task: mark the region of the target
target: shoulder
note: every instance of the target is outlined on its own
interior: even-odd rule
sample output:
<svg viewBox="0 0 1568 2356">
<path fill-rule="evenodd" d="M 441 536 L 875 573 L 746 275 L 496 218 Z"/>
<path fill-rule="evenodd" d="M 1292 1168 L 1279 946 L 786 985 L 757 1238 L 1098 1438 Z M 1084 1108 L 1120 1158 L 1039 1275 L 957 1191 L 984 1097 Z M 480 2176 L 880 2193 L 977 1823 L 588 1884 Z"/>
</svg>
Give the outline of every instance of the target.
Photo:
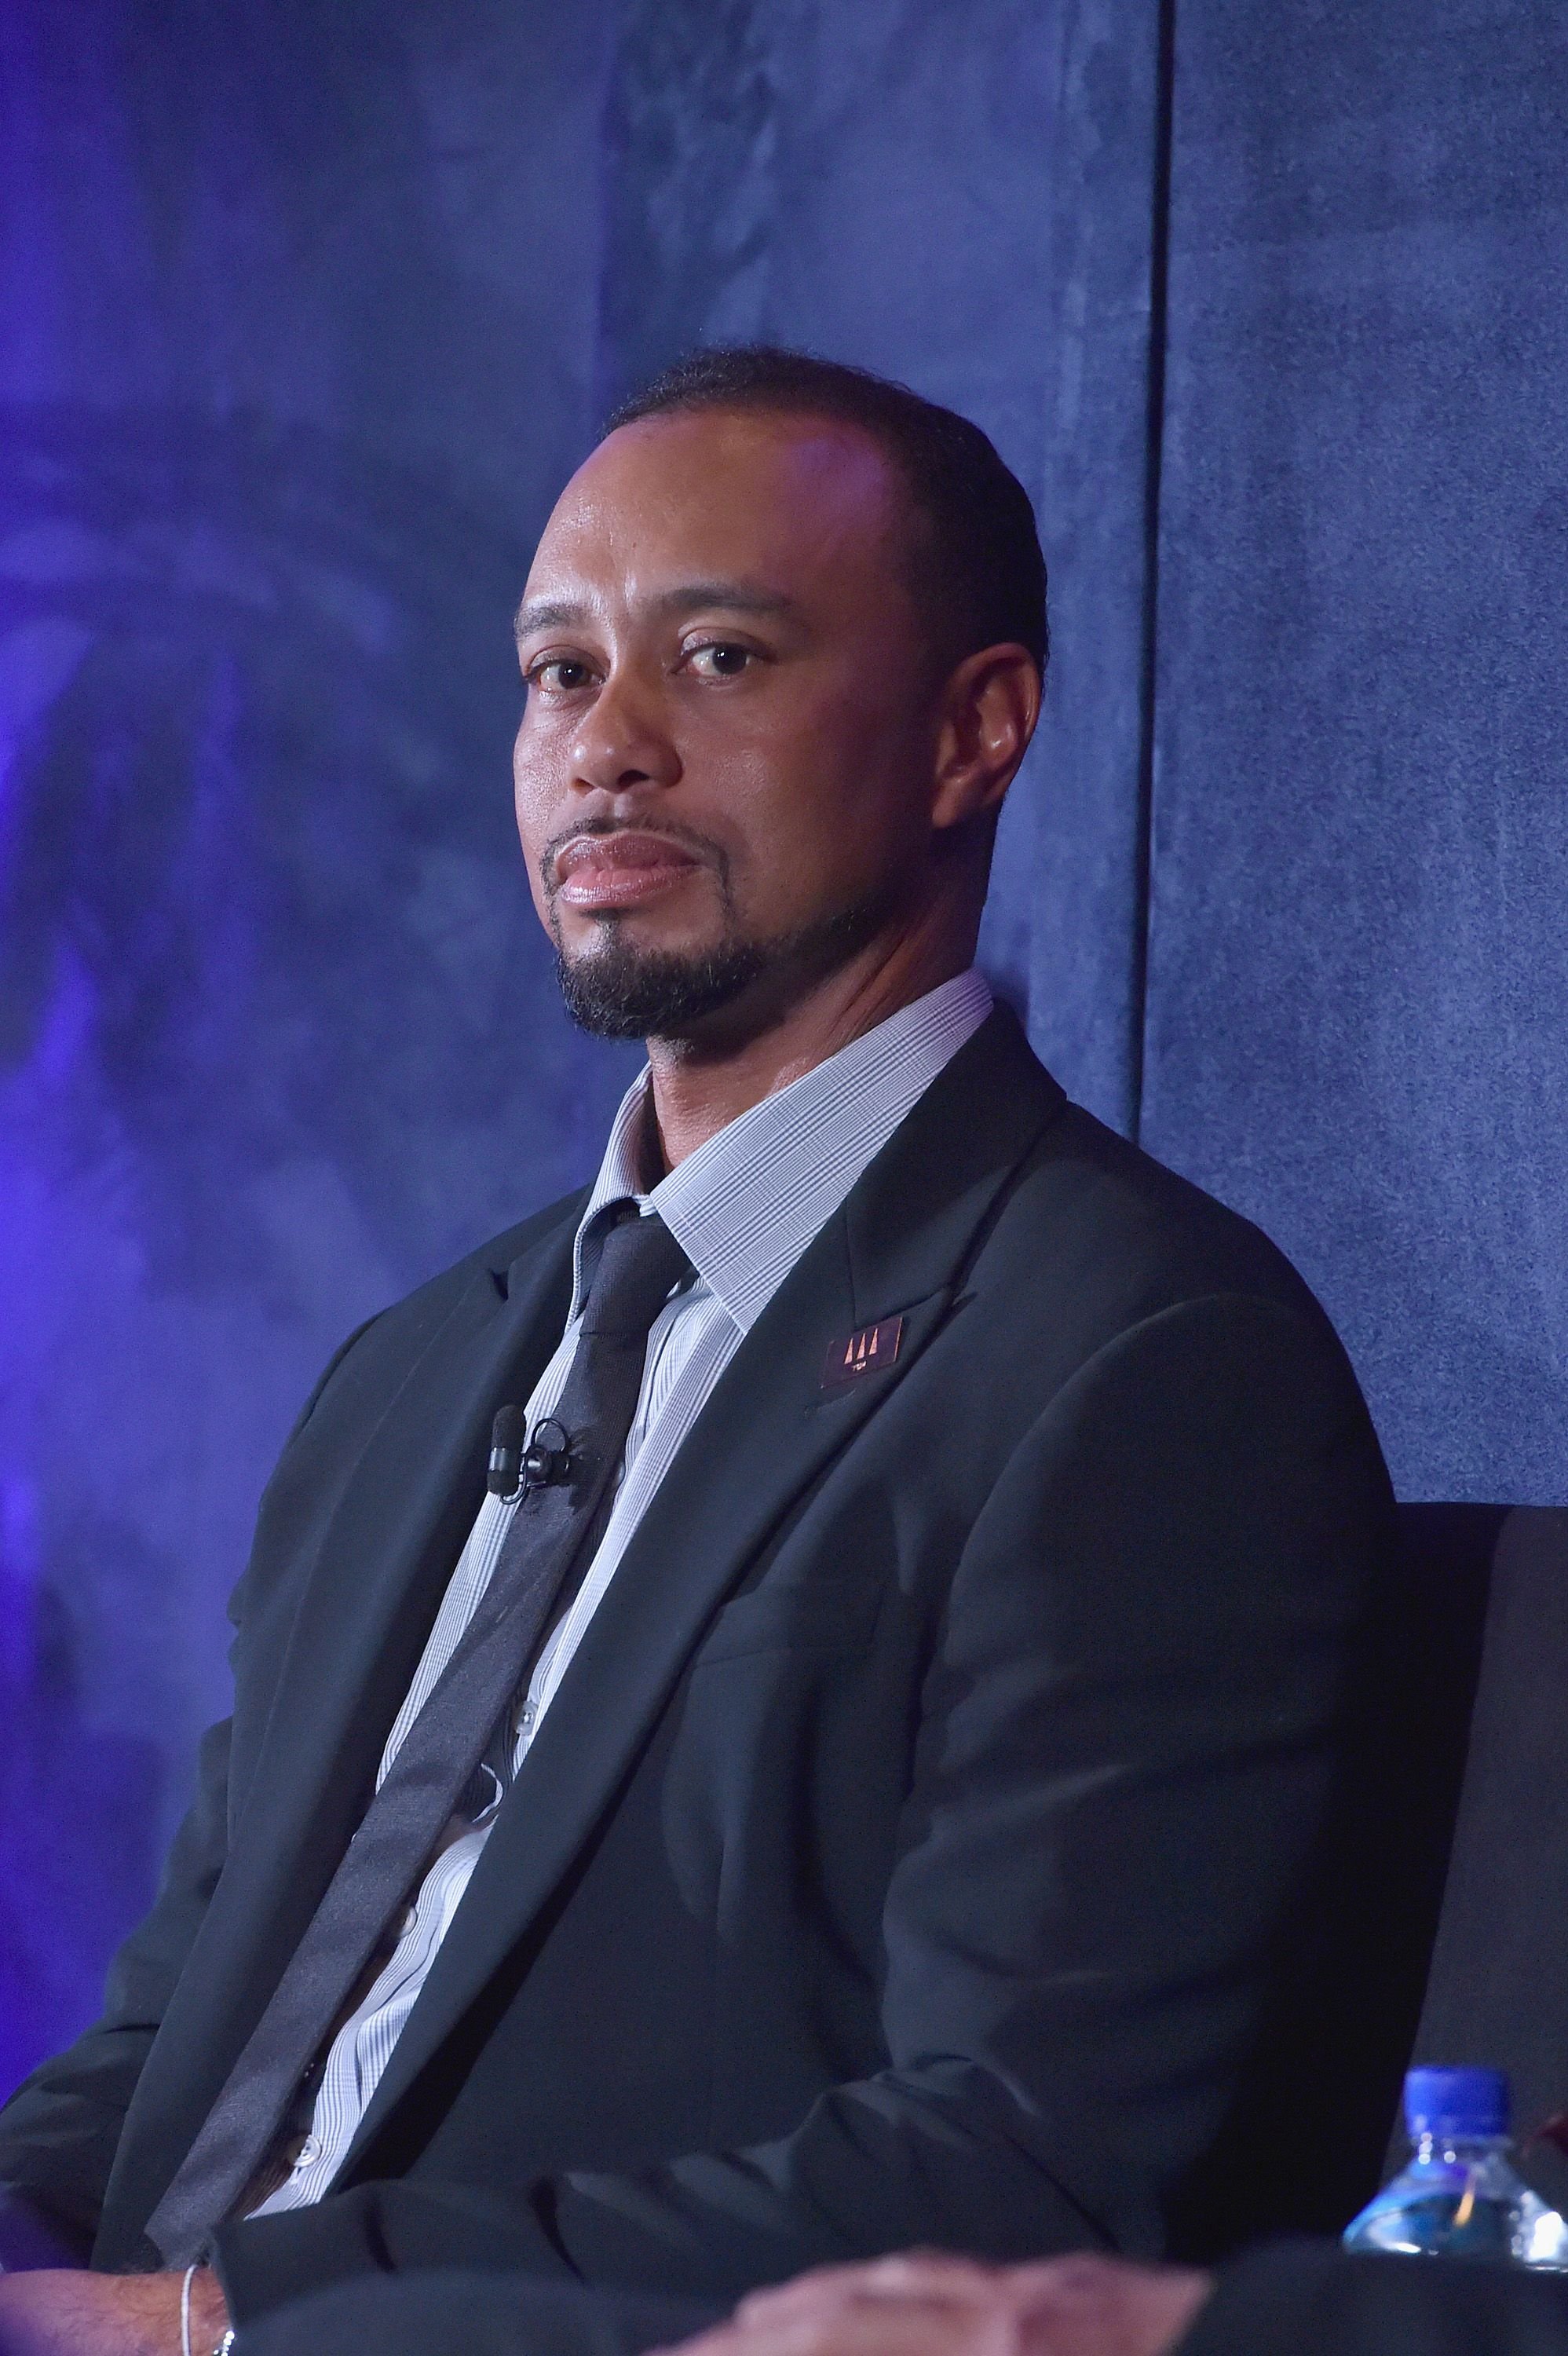
<svg viewBox="0 0 1568 2356">
<path fill-rule="evenodd" d="M 1153 1626 L 1179 1587 L 1186 1611 L 1211 1574 L 1232 1597 L 1255 1594 L 1223 1533 L 1285 1532 L 1258 1559 L 1282 1593 L 1292 1562 L 1321 1598 L 1336 1591 L 1347 1610 L 1359 1609 L 1368 1569 L 1385 1542 L 1390 1498 L 1380 1448 L 1355 1373 L 1328 1316 L 1289 1259 L 1261 1229 L 1068 1102 L 1062 1104 L 1021 1163 L 972 1269 L 953 1333 L 965 1351 L 965 1376 L 1010 1451 L 1008 1465 L 1029 1514 L 1047 1494 L 1062 1527 L 1077 1527 L 1094 1558 L 1125 1537 L 1117 1558 L 1158 1580 L 1140 1589 L 1128 1571 L 1120 1592 L 1138 1595 Z M 1186 1567 L 1175 1589 L 1165 1575 L 1176 1558 Z"/>
<path fill-rule="evenodd" d="M 1135 1297 L 1148 1288 L 1151 1307 L 1197 1293 L 1244 1290 L 1300 1308 L 1313 1301 L 1307 1286 L 1284 1253 L 1260 1227 L 1109 1128 L 1069 1100 L 1029 1159 L 1000 1228 L 1010 1215 L 1017 1231 L 1007 1238 L 1017 1249 L 1046 1229 L 1093 1261 L 1104 1280 Z"/>
<path fill-rule="evenodd" d="M 491 1280 L 498 1292 L 506 1292 L 509 1272 L 534 1255 L 561 1249 L 574 1233 L 590 1190 L 581 1189 L 501 1232 L 383 1309 L 374 1313 L 346 1338 L 326 1365 L 304 1407 L 290 1438 L 296 1437 L 310 1419 L 325 1391 L 345 1377 L 374 1380 L 384 1370 L 394 1374 L 419 1352 L 476 1281 Z"/>
<path fill-rule="evenodd" d="M 1083 1363 L 1135 1330 L 1149 1331 L 1179 1312 L 1174 1331 L 1220 1337 L 1231 1327 L 1275 1338 L 1268 1345 L 1287 1359 L 1310 1359 L 1341 1397 L 1359 1397 L 1353 1375 L 1328 1317 L 1300 1273 L 1263 1229 L 1106 1127 L 1081 1107 L 1064 1099 L 1017 1170 L 973 1268 L 974 1289 L 997 1304 L 997 1321 L 1041 1336 L 1050 1330 L 1066 1348 L 1042 1353 L 1059 1366 Z"/>
<path fill-rule="evenodd" d="M 436 1274 L 381 1313 L 387 1319 L 413 1325 L 438 1322 L 476 1279 L 488 1274 L 504 1291 L 509 1272 L 518 1261 L 557 1247 L 574 1234 L 591 1190 L 582 1187 L 503 1231 Z"/>
<path fill-rule="evenodd" d="M 528 1262 L 554 1261 L 563 1300 L 570 1287 L 571 1243 L 586 1194 L 564 1198 L 503 1232 L 368 1319 L 339 1345 L 304 1401 L 262 1494 L 250 1567 L 230 1604 L 231 1617 L 251 1605 L 259 1564 L 290 1561 L 299 1550 L 308 1529 L 323 1525 L 373 1433 L 443 1326 L 454 1316 L 476 1333 L 507 1296 L 509 1276 L 524 1275 Z"/>
<path fill-rule="evenodd" d="M 1128 1317 L 1153 1314 L 1185 1299 L 1231 1291 L 1257 1292 L 1285 1306 L 1315 1310 L 1312 1296 L 1285 1257 L 1258 1227 L 1114 1131 L 1069 1098 L 1033 1051 L 1015 1014 L 999 1005 L 923 1098 L 886 1161 L 899 1189 L 938 1205 L 968 1190 L 997 1188 L 972 1265 L 1037 1298 L 1075 1290 L 1121 1304 Z"/>
</svg>

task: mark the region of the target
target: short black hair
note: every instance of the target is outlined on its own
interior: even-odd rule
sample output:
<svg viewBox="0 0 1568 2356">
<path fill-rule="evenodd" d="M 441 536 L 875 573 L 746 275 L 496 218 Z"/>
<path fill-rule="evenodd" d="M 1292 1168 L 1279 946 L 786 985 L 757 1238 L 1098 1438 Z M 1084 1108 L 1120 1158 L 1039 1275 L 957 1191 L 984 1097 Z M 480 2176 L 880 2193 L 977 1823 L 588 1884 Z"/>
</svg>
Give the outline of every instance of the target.
<svg viewBox="0 0 1568 2356">
<path fill-rule="evenodd" d="M 1029 497 L 982 430 L 967 419 L 869 370 L 775 346 L 748 345 L 699 349 L 669 366 L 613 411 L 604 432 L 678 411 L 750 409 L 826 418 L 856 425 L 876 441 L 901 477 L 924 530 L 909 582 L 942 659 L 955 661 L 994 643 L 1021 643 L 1044 672 L 1049 652 L 1046 569 Z"/>
</svg>

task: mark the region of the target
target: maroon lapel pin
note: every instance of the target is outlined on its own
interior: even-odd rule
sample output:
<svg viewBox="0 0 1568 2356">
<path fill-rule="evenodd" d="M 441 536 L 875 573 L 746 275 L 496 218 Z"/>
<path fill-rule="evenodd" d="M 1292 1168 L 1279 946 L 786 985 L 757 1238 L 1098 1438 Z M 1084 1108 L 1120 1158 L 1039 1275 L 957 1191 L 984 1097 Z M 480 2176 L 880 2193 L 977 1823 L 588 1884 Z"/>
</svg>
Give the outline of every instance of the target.
<svg viewBox="0 0 1568 2356">
<path fill-rule="evenodd" d="M 865 1376 L 889 1368 L 898 1356 L 903 1324 L 902 1316 L 894 1316 L 862 1328 L 830 1344 L 824 1365 L 820 1388 L 826 1392 L 845 1388 Z"/>
</svg>

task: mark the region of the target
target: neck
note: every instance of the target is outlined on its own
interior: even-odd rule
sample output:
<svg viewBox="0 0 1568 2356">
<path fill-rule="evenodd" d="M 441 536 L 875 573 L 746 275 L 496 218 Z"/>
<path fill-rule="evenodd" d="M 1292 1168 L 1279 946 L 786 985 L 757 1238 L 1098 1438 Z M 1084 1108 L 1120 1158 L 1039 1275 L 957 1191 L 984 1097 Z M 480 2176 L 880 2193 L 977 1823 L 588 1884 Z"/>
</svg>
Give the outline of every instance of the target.
<svg viewBox="0 0 1568 2356">
<path fill-rule="evenodd" d="M 875 942 L 831 974 L 819 979 L 763 1024 L 712 1038 L 647 1041 L 655 1124 L 665 1167 L 671 1170 L 743 1112 L 796 1080 L 905 1006 L 965 970 L 974 958 L 973 937 L 905 937 L 893 944 Z"/>
</svg>

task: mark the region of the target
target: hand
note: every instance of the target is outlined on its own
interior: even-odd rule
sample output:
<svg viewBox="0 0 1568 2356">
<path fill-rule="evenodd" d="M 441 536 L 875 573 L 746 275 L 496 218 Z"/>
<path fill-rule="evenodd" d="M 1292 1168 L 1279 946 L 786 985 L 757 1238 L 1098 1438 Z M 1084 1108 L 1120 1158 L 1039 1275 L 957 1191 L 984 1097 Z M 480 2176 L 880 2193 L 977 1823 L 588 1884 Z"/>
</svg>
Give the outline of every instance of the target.
<svg viewBox="0 0 1568 2356">
<path fill-rule="evenodd" d="M 1038 2356 L 1166 2356 L 1183 2338 L 1214 2288 L 1211 2276 L 1192 2269 L 1136 2265 L 1125 2260 L 1087 2254 L 1011 2268 L 1009 2280 L 1026 2319 L 1029 2349 Z"/>
<path fill-rule="evenodd" d="M 1147 2267 L 1087 2254 L 1009 2268 L 991 2266 L 938 2253 L 915 2252 L 863 2265 L 820 2270 L 744 2299 L 730 2321 L 684 2344 L 678 2356 L 1166 2356 L 1183 2335 L 1212 2287 L 1209 2276 L 1187 2270 Z"/>
<path fill-rule="evenodd" d="M 182 2272 L 120 2277 L 80 2271 L 46 2270 L 0 2276 L 0 2356 L 179 2356 Z M 227 2308 L 216 2276 L 204 2267 L 193 2279 L 190 2314 L 192 2356 L 208 2356 L 228 2328 Z"/>
</svg>

